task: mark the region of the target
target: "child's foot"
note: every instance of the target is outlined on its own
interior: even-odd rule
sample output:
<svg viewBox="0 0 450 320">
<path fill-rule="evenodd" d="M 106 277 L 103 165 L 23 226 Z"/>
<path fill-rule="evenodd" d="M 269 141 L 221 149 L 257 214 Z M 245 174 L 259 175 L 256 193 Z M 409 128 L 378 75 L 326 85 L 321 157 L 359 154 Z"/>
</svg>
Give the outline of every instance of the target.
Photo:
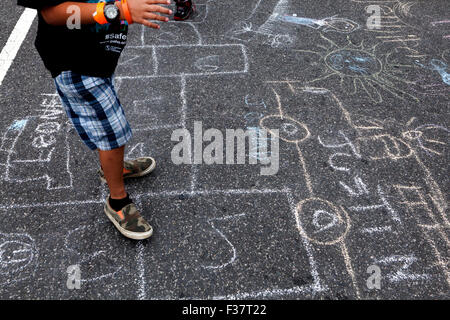
<svg viewBox="0 0 450 320">
<path fill-rule="evenodd" d="M 153 229 L 151 225 L 142 217 L 136 207 L 132 202 L 125 206 L 119 211 L 116 211 L 111 207 L 109 195 L 105 202 L 104 211 L 109 219 L 115 226 L 119 231 L 123 235 L 128 238 L 136 240 L 141 240 L 149 238 L 153 233 Z"/>
<path fill-rule="evenodd" d="M 143 158 L 138 158 L 134 160 L 128 160 L 124 161 L 124 173 L 123 175 L 124 179 L 130 178 L 141 177 L 150 174 L 154 170 L 156 166 L 156 162 L 153 158 L 149 157 L 141 157 Z M 103 171 L 100 167 L 99 173 L 100 179 L 106 184 L 106 179 Z"/>
<path fill-rule="evenodd" d="M 174 19 L 178 21 L 180 21 L 187 20 L 195 11 L 195 6 L 192 2 L 192 0 L 176 0 L 176 11 L 174 15 Z"/>
</svg>

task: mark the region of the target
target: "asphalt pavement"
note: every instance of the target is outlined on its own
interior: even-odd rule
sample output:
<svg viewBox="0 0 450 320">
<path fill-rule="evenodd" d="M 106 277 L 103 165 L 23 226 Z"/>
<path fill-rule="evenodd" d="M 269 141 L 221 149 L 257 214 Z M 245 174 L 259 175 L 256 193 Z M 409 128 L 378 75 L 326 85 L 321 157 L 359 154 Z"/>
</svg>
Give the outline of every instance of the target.
<svg viewBox="0 0 450 320">
<path fill-rule="evenodd" d="M 450 12 L 447 0 L 413 1 L 339 0 L 287 0 L 215 1 L 197 0 L 197 15 L 186 22 L 169 21 L 157 31 L 131 25 L 127 46 L 115 74 L 115 85 L 135 135 L 126 150 L 127 159 L 151 154 L 157 160 L 157 169 L 150 176 L 126 182 L 128 192 L 156 232 L 148 241 L 134 241 L 122 237 L 103 213 L 103 202 L 109 191 L 98 177 L 98 156 L 82 144 L 62 109 L 51 78 L 34 48 L 35 19 L 0 88 L 0 299 L 448 299 L 450 282 L 449 259 L 449 192 Z M 0 49 L 4 47 L 24 9 L 8 4 L 0 9 L 8 18 L 1 21 Z M 250 135 L 240 164 L 234 157 L 239 150 L 230 147 L 230 129 L 241 129 Z M 182 131 L 196 161 L 174 164 L 174 148 L 181 146 L 175 136 Z M 215 156 L 216 163 L 208 164 L 208 159 Z"/>
</svg>

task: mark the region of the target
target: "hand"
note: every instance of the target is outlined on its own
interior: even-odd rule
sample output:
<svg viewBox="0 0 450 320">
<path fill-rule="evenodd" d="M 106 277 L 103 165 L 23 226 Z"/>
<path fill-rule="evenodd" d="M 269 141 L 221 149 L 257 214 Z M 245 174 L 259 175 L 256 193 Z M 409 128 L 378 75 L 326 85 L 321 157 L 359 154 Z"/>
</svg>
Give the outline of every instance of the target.
<svg viewBox="0 0 450 320">
<path fill-rule="evenodd" d="M 168 15 L 172 14 L 172 10 L 156 4 L 160 4 L 169 5 L 171 0 L 127 0 L 128 6 L 133 22 L 141 24 L 151 28 L 159 29 L 161 27 L 157 24 L 147 20 L 156 20 L 166 22 L 169 20 L 168 18 L 156 13 L 157 12 Z"/>
</svg>

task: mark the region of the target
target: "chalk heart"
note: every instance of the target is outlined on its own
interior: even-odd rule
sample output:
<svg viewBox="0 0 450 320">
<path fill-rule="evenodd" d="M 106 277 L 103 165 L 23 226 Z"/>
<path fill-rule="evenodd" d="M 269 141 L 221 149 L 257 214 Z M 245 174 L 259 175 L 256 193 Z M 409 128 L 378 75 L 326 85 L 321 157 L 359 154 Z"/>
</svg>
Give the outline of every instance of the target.
<svg viewBox="0 0 450 320">
<path fill-rule="evenodd" d="M 266 117 L 265 117 L 260 120 L 260 126 L 270 132 L 274 136 L 278 136 L 282 140 L 286 142 L 293 143 L 297 143 L 302 142 L 306 140 L 310 137 L 310 133 L 306 125 L 295 120 L 289 117 L 278 115 L 271 115 Z M 274 132 L 270 131 L 274 129 L 278 129 L 279 133 L 278 135 Z"/>
<path fill-rule="evenodd" d="M 310 240 L 311 242 L 322 245 L 332 245 L 344 240 L 350 228 L 350 221 L 348 215 L 343 209 L 339 209 L 332 203 L 323 199 L 317 198 L 310 198 L 302 201 L 298 204 L 297 209 L 300 232 Z"/>
</svg>

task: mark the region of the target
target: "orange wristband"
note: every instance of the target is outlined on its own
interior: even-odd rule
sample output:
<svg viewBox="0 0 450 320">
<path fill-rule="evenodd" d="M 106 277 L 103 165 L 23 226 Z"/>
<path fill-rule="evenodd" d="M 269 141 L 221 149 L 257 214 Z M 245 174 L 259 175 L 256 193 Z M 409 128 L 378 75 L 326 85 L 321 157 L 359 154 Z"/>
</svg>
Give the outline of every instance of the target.
<svg viewBox="0 0 450 320">
<path fill-rule="evenodd" d="M 121 0 L 122 7 L 125 18 L 128 23 L 128 24 L 132 24 L 133 22 L 130 12 L 128 7 L 127 0 Z"/>
<path fill-rule="evenodd" d="M 106 3 L 104 2 L 99 2 L 97 5 L 96 11 L 93 15 L 95 21 L 99 24 L 103 25 L 108 23 L 105 16 L 104 15 L 104 8 Z"/>
</svg>

